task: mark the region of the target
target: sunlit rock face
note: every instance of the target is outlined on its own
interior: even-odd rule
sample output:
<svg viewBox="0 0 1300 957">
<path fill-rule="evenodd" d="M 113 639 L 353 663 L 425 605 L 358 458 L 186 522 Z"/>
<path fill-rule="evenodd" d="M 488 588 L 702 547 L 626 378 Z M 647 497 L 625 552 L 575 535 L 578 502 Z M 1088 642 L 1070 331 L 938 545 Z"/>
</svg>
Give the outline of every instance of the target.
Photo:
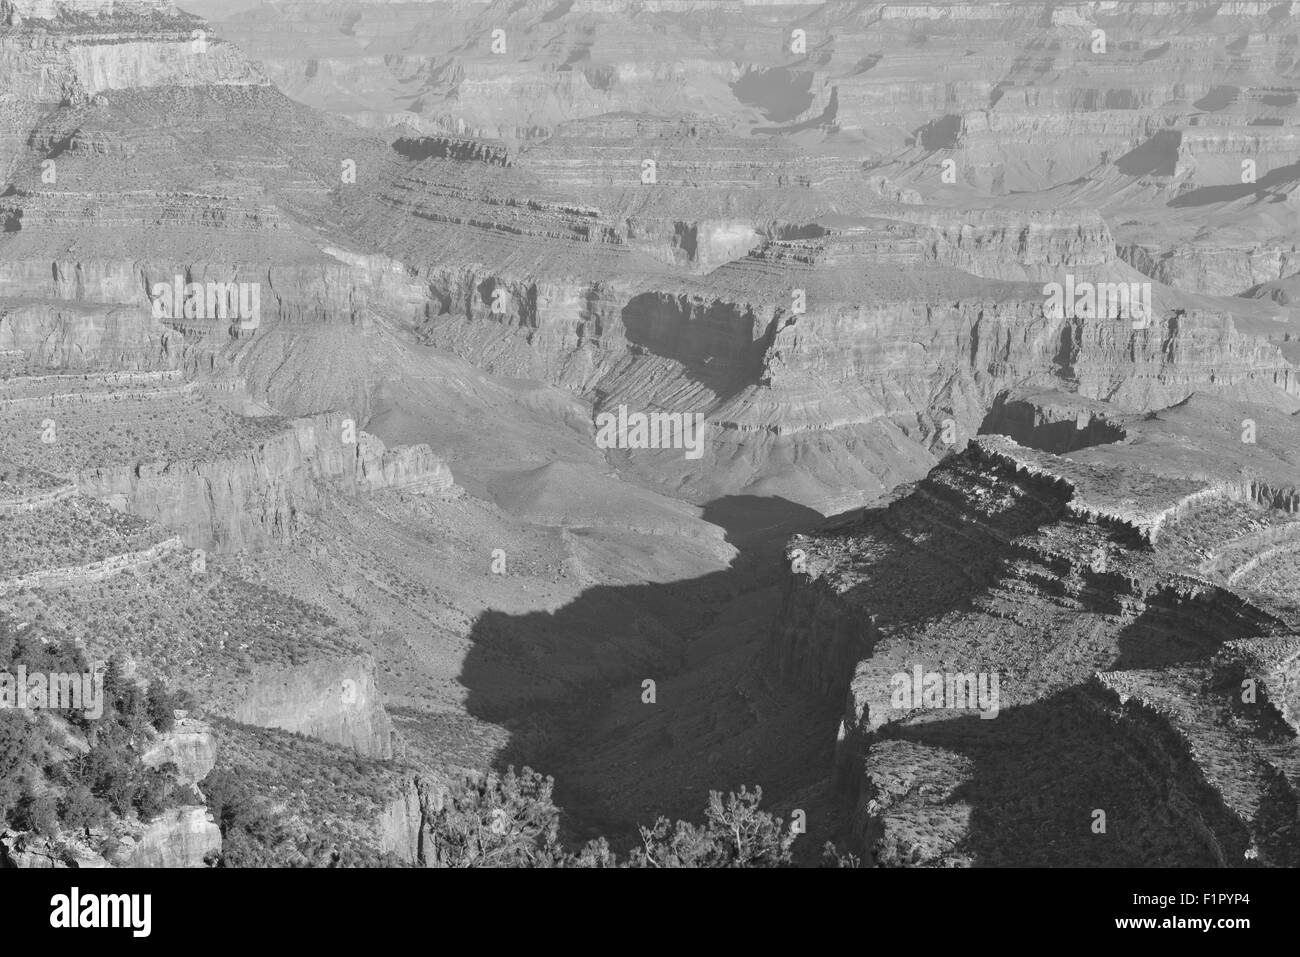
<svg viewBox="0 0 1300 957">
<path fill-rule="evenodd" d="M 174 85 L 242 84 L 264 82 L 256 69 L 232 46 L 209 39 L 207 24 L 167 3 L 102 0 L 79 2 L 8 0 L 0 8 L 0 19 L 13 27 L 0 45 L 0 65 L 8 82 L 6 91 L 21 99 L 43 103 L 78 102 L 100 92 Z"/>
</svg>

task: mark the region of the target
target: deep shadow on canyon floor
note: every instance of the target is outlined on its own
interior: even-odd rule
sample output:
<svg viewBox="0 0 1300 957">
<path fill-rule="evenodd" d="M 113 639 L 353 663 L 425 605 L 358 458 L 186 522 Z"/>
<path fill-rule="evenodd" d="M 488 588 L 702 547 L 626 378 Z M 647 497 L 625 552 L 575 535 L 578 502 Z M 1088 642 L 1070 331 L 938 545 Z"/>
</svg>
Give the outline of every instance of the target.
<svg viewBox="0 0 1300 957">
<path fill-rule="evenodd" d="M 508 746 L 497 756 L 496 767 L 526 765 L 554 776 L 568 840 L 582 840 L 602 834 L 621 852 L 637 839 L 636 825 L 650 825 L 658 815 L 700 821 L 709 790 L 732 791 L 743 785 L 763 787 L 765 808 L 787 817 L 797 807 L 808 816 L 808 834 L 795 844 L 801 858 L 841 835 L 848 808 L 829 786 L 839 709 L 808 690 L 787 686 L 777 674 L 769 648 L 770 628 L 780 606 L 780 563 L 788 534 L 821 526 L 822 514 L 781 498 L 730 495 L 707 504 L 702 518 L 720 527 L 739 552 L 726 571 L 664 584 L 592 587 L 558 611 L 512 615 L 490 610 L 476 620 L 460 680 L 470 691 L 468 707 L 474 717 L 502 724 L 511 732 Z M 580 681 L 568 680 L 580 661 L 594 657 L 617 661 L 599 675 Z M 654 681 L 653 703 L 645 684 Z"/>
</svg>

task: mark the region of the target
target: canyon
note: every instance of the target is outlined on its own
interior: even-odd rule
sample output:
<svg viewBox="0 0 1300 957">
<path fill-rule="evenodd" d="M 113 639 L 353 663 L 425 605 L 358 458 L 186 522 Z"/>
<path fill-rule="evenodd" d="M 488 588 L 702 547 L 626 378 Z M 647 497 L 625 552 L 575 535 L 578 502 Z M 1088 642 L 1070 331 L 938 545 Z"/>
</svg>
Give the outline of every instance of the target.
<svg viewBox="0 0 1300 957">
<path fill-rule="evenodd" d="M 421 865 L 429 824 L 455 780 L 525 763 L 554 776 L 567 839 L 605 835 L 622 851 L 658 814 L 692 816 L 709 790 L 759 783 L 774 814 L 804 813 L 797 862 L 812 864 L 827 840 L 876 866 L 1293 865 L 1297 862 L 1298 467 L 1300 227 L 1300 4 L 1196 1 L 1177 4 L 639 0 L 0 0 L 0 614 L 190 692 L 197 723 L 153 742 L 187 788 L 222 771 L 284 808 L 295 864 L 342 860 Z M 111 850 L 0 833 L 0 862 L 200 866 L 223 846 L 203 803 L 122 825 Z M 890 677 L 915 671 L 998 677 L 998 717 L 892 704 Z M 153 290 L 194 283 L 256 291 L 257 322 L 153 308 Z M 1141 317 L 1053 307 L 1048 288 L 1140 289 Z M 694 423 L 693 444 L 607 441 L 601 430 L 621 416 Z"/>
</svg>

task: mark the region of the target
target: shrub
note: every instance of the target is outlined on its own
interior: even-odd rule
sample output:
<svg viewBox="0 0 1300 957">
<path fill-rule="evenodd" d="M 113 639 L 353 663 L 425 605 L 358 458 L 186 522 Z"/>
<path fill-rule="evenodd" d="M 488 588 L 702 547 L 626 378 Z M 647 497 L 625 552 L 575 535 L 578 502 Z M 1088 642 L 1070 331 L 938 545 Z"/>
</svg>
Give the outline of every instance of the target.
<svg viewBox="0 0 1300 957">
<path fill-rule="evenodd" d="M 48 838 L 56 838 L 60 831 L 58 813 L 58 805 L 55 797 L 51 794 L 34 795 L 29 793 L 20 800 L 14 823 L 19 829 L 30 830 Z"/>
<path fill-rule="evenodd" d="M 226 770 L 218 768 L 210 772 L 200 783 L 200 788 L 207 797 L 207 804 L 224 836 L 237 825 L 241 818 L 250 811 L 254 796 L 238 777 Z"/>
<path fill-rule="evenodd" d="M 724 801 L 721 792 L 710 791 L 705 823 L 697 826 L 680 820 L 673 824 L 661 816 L 652 828 L 640 827 L 643 846 L 632 853 L 630 867 L 776 867 L 790 865 L 794 833 L 784 828 L 780 819 L 759 808 L 763 791 L 756 787 L 752 792 L 743 786 L 739 793 L 731 792 Z"/>
<path fill-rule="evenodd" d="M 832 842 L 827 841 L 823 849 L 823 866 L 839 868 L 859 868 L 863 866 L 860 857 L 850 852 L 841 853 Z"/>
<path fill-rule="evenodd" d="M 168 763 L 156 768 L 144 768 L 137 777 L 135 791 L 132 803 L 142 821 L 150 820 L 160 814 L 170 806 L 168 799 L 174 788 L 174 783 L 178 770 L 174 764 Z"/>
<path fill-rule="evenodd" d="M 499 867 L 550 866 L 562 860 L 563 854 L 557 842 L 559 812 L 552 802 L 553 780 L 527 768 L 518 774 L 511 766 L 504 775 L 489 774 L 478 780 L 467 780 L 450 792 L 433 820 L 430 845 L 432 864 L 445 867 Z"/>
<path fill-rule="evenodd" d="M 287 824 L 265 806 L 265 802 L 252 792 L 239 776 L 227 770 L 218 768 L 209 773 L 200 784 L 214 818 L 222 833 L 223 845 L 220 854 L 212 856 L 209 865 L 222 868 L 330 865 L 331 861 L 316 847 L 314 853 L 305 853 L 299 849 Z"/>
<path fill-rule="evenodd" d="M 94 796 L 88 787 L 83 784 L 77 784 L 67 789 L 60 804 L 59 815 L 65 826 L 71 829 L 83 831 L 100 823 L 107 817 L 107 806 Z"/>
<path fill-rule="evenodd" d="M 465 780 L 448 795 L 441 810 L 431 817 L 430 864 L 444 867 L 524 867 L 529 866 L 598 868 L 621 867 L 789 867 L 795 834 L 785 829 L 780 819 L 759 808 L 763 791 L 742 787 L 739 793 L 711 792 L 702 825 L 660 817 L 652 828 L 640 827 L 642 844 L 622 866 L 604 837 L 588 842 L 575 854 L 565 852 L 558 842 L 559 812 L 552 802 L 553 780 L 527 768 L 517 775 L 512 767 L 504 775 Z"/>
<path fill-rule="evenodd" d="M 176 696 L 171 693 L 162 681 L 155 679 L 149 683 L 146 699 L 146 712 L 154 728 L 161 732 L 168 732 L 175 726 L 174 711 L 177 706 Z"/>
<path fill-rule="evenodd" d="M 25 716 L 14 711 L 4 710 L 0 712 L 0 821 L 12 821 L 25 796 L 31 795 L 33 785 L 41 776 L 41 771 L 47 759 L 48 746 L 44 723 L 30 720 Z"/>
</svg>

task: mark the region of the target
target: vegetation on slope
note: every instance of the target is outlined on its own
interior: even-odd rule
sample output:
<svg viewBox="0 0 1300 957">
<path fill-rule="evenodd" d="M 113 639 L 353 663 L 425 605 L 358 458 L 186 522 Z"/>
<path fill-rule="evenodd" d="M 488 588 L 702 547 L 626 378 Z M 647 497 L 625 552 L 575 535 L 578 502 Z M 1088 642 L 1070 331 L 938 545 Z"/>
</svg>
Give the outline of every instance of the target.
<svg viewBox="0 0 1300 957">
<path fill-rule="evenodd" d="M 91 830 L 115 819 L 137 818 L 143 822 L 190 798 L 189 789 L 177 785 L 175 766 L 146 767 L 140 759 L 154 732 L 170 728 L 177 699 L 160 681 L 143 688 L 127 677 L 120 661 L 113 659 L 103 673 L 103 715 L 97 719 L 79 711 L 53 712 L 6 707 L 0 710 L 0 823 L 13 830 L 31 832 L 50 839 L 92 837 Z M 85 674 L 91 670 L 80 648 L 72 642 L 45 642 L 33 628 L 21 628 L 0 616 L 0 672 L 16 675 L 21 666 L 29 673 L 58 673 Z"/>
</svg>

